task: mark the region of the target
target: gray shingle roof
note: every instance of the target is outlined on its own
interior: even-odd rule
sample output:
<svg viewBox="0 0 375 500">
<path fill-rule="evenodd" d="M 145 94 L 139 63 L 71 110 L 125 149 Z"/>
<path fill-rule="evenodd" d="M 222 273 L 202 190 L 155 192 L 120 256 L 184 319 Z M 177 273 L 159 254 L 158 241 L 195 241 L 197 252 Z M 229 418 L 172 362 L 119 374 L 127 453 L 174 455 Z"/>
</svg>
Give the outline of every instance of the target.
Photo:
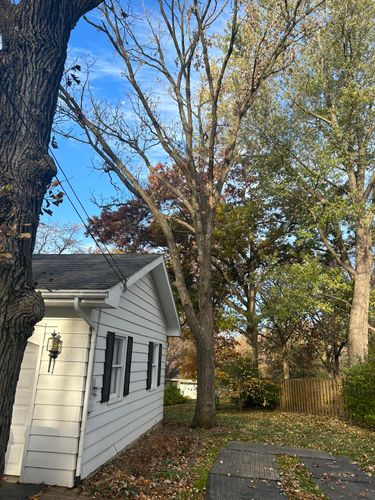
<svg viewBox="0 0 375 500">
<path fill-rule="evenodd" d="M 99 254 L 65 254 L 59 255 L 43 254 L 33 255 L 33 274 L 37 289 L 62 290 L 107 290 L 121 281 L 121 276 L 115 265 L 111 261 L 117 272 L 114 271 L 108 263 L 103 255 Z M 112 256 L 126 279 L 156 259 L 160 258 L 160 255 L 124 254 L 116 254 Z"/>
</svg>

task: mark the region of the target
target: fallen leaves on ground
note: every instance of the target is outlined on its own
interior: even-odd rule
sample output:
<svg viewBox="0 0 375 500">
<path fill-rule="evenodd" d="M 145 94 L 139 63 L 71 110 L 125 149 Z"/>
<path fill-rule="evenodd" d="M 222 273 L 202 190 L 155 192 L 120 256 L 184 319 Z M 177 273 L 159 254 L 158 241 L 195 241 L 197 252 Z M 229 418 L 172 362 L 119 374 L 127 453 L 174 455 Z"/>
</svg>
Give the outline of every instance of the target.
<svg viewBox="0 0 375 500">
<path fill-rule="evenodd" d="M 140 500 L 174 498 L 178 499 L 202 498 L 201 494 L 193 485 L 194 480 L 192 466 L 196 461 L 197 457 L 205 448 L 205 443 L 201 441 L 199 435 L 189 428 L 171 425 L 167 427 L 160 427 L 142 437 L 137 443 L 102 468 L 92 477 L 84 482 L 81 493 L 102 498 L 128 498 Z"/>
<path fill-rule="evenodd" d="M 195 500 L 203 499 L 208 472 L 215 461 L 220 448 L 225 446 L 228 441 L 237 440 L 286 446 L 310 448 L 324 450 L 336 455 L 346 456 L 358 463 L 367 473 L 373 473 L 375 469 L 375 432 L 358 427 L 336 418 L 272 411 L 250 411 L 244 412 L 223 408 L 218 413 L 218 426 L 211 430 L 193 429 L 189 427 L 194 409 L 192 403 L 165 408 L 165 425 L 149 433 L 83 483 L 82 494 L 111 499 L 157 500 L 162 499 Z"/>
<path fill-rule="evenodd" d="M 301 462 L 299 457 L 284 455 L 279 455 L 276 460 L 281 477 L 281 488 L 283 492 L 289 500 L 329 500 L 320 490 L 318 486 L 314 483 L 312 474 L 307 469 Z"/>
</svg>

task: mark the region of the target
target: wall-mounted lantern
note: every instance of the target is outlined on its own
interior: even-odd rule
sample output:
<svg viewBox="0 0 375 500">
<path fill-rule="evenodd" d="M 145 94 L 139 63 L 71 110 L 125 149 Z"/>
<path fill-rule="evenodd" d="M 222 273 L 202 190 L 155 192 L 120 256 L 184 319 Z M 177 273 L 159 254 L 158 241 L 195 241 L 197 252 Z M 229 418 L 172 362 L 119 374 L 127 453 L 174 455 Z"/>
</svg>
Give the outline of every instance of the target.
<svg viewBox="0 0 375 500">
<path fill-rule="evenodd" d="M 63 342 L 60 335 L 54 331 L 48 339 L 47 346 L 47 350 L 49 353 L 50 361 L 49 359 L 48 372 L 53 374 L 56 359 L 61 352 L 62 350 L 62 346 Z"/>
</svg>

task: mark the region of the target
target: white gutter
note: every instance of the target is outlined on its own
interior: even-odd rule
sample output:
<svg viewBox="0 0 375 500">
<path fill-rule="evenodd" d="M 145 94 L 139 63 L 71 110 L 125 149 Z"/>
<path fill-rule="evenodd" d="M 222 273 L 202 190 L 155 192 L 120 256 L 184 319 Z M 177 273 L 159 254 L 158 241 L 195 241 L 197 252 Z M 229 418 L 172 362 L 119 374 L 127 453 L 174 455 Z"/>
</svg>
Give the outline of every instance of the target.
<svg viewBox="0 0 375 500">
<path fill-rule="evenodd" d="M 77 297 L 74 298 L 74 302 L 73 303 L 75 312 L 84 319 L 89 326 L 91 330 L 96 330 L 95 324 L 94 324 L 86 313 L 82 309 L 80 305 L 81 301 L 81 298 L 77 296 Z M 91 350 L 90 353 L 91 355 Z"/>
<path fill-rule="evenodd" d="M 51 290 L 41 289 L 42 297 L 45 299 L 74 299 L 78 298 L 96 300 L 102 300 L 107 299 L 109 295 L 108 291 L 98 290 L 73 290 L 55 291 Z"/>
<path fill-rule="evenodd" d="M 91 392 L 91 387 L 94 364 L 97 333 L 100 323 L 101 309 L 99 309 L 99 316 L 97 324 L 93 323 L 87 314 L 81 309 L 80 302 L 81 301 L 80 297 L 75 297 L 74 302 L 74 308 L 77 314 L 81 316 L 86 321 L 90 328 L 90 341 L 89 356 L 87 368 L 84 398 L 82 412 L 82 416 L 80 430 L 79 443 L 77 455 L 77 459 L 76 472 L 75 477 L 79 479 L 81 474 L 84 440 L 84 436 L 86 428 L 88 415 L 88 408 Z"/>
</svg>

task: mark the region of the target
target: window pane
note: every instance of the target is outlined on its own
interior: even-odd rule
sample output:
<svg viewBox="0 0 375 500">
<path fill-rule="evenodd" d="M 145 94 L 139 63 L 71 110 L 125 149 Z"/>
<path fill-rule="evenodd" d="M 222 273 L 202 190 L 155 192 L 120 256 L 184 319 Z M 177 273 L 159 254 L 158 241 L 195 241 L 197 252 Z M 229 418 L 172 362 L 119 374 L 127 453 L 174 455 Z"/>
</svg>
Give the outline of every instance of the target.
<svg viewBox="0 0 375 500">
<path fill-rule="evenodd" d="M 159 346 L 158 344 L 154 344 L 153 349 L 153 354 L 152 371 L 152 375 L 151 384 L 153 388 L 156 387 L 157 379 L 157 368 L 158 358 Z"/>
<path fill-rule="evenodd" d="M 116 365 L 121 364 L 122 360 L 122 350 L 123 352 L 122 346 L 123 344 L 123 340 L 119 338 L 115 338 L 114 349 L 113 364 Z"/>
<path fill-rule="evenodd" d="M 111 379 L 110 393 L 113 394 L 116 392 L 116 371 L 118 371 L 114 368 L 112 368 Z"/>
<path fill-rule="evenodd" d="M 112 368 L 111 384 L 110 393 L 113 394 L 117 394 L 119 391 L 119 385 L 121 374 L 121 368 Z"/>
</svg>

